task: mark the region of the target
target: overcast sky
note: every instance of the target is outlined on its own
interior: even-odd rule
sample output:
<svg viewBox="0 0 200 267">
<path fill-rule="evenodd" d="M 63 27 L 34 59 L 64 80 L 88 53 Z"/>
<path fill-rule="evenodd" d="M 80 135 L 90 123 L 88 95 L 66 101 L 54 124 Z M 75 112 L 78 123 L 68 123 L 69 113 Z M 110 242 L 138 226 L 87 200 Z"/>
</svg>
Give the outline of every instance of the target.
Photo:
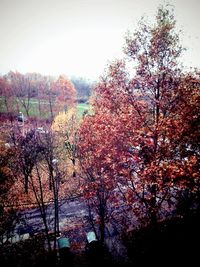
<svg viewBox="0 0 200 267">
<path fill-rule="evenodd" d="M 96 79 L 103 71 L 108 61 L 122 56 L 122 47 L 124 43 L 124 35 L 128 29 L 134 31 L 140 18 L 145 14 L 150 18 L 154 16 L 159 3 L 163 3 L 163 1 L 155 0 L 31 0 L 0 0 L 0 74 L 6 73 L 10 70 L 17 70 L 23 73 L 28 72 L 39 72 L 43 74 L 57 75 L 60 74 L 83 76 L 92 79 Z M 182 28 L 184 32 L 182 43 L 188 49 L 183 62 L 188 66 L 193 66 L 200 67 L 200 1 L 198 0 L 173 0 L 167 1 L 174 5 L 178 28 Z"/>
</svg>

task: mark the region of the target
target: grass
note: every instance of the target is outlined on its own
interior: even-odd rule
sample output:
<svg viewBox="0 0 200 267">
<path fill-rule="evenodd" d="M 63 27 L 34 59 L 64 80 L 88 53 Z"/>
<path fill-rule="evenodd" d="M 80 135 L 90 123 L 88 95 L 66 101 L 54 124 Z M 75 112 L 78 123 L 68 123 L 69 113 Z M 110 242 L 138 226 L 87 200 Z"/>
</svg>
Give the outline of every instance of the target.
<svg viewBox="0 0 200 267">
<path fill-rule="evenodd" d="M 29 114 L 30 117 L 40 117 L 40 115 L 38 105 L 38 100 L 33 98 L 34 99 L 30 99 L 30 103 Z M 49 118 L 50 114 L 49 111 L 48 102 L 44 100 L 41 100 L 41 117 L 42 119 L 46 119 Z M 77 114 L 78 118 L 81 118 L 85 111 L 90 110 L 90 108 L 89 104 L 85 103 L 78 103 L 77 106 Z M 15 102 L 14 106 L 15 106 L 14 110 L 16 110 L 16 114 L 18 109 L 19 110 L 26 116 L 26 114 L 25 110 L 16 98 Z M 4 113 L 7 112 L 6 109 L 4 101 L 2 97 L 0 97 L 0 113 Z M 19 108 L 17 109 L 17 105 Z"/>
<path fill-rule="evenodd" d="M 40 114 L 38 106 L 38 100 L 36 99 L 30 99 L 29 114 L 30 117 L 40 117 Z M 48 102 L 44 100 L 41 100 L 41 117 L 42 119 L 46 119 L 49 118 L 50 114 L 48 110 Z M 26 117 L 26 112 L 24 108 L 18 99 L 16 98 L 13 103 L 12 108 L 12 109 L 17 115 L 18 111 L 21 111 Z M 0 98 L 0 113 L 5 113 L 7 112 L 6 107 L 4 101 L 4 100 L 1 96 Z"/>
<path fill-rule="evenodd" d="M 83 115 L 85 111 L 90 111 L 90 107 L 89 104 L 85 103 L 78 103 L 77 106 L 77 115 L 79 118 Z"/>
</svg>

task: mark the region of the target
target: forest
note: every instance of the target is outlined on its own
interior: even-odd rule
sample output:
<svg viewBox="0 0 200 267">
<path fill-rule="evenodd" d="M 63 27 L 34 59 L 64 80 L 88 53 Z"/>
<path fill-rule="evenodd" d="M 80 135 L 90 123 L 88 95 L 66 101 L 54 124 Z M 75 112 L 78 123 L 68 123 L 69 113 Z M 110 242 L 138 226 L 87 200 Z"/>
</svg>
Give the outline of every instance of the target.
<svg viewBox="0 0 200 267">
<path fill-rule="evenodd" d="M 23 74 L 11 71 L 0 77 L 0 244 L 0 256 L 1 266 L 20 267 L 31 266 L 101 266 L 105 263 L 109 266 L 142 266 L 146 264 L 157 266 L 186 263 L 193 267 L 198 257 L 200 210 L 199 140 L 200 90 L 200 71 L 196 69 L 187 72 L 179 60 L 184 50 L 180 42 L 180 33 L 176 31 L 176 22 L 173 12 L 166 7 L 158 7 L 154 24 L 142 19 L 138 22 L 138 29 L 126 34 L 123 48 L 124 58 L 111 62 L 98 81 L 92 83 L 82 78 L 71 78 L 61 75 L 57 78 L 36 73 Z"/>
</svg>

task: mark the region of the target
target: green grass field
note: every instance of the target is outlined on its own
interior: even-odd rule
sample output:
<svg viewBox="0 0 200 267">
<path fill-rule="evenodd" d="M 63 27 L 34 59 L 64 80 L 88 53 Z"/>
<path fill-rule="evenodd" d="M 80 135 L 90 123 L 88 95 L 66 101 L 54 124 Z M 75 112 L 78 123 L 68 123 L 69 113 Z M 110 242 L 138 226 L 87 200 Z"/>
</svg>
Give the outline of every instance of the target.
<svg viewBox="0 0 200 267">
<path fill-rule="evenodd" d="M 78 103 L 77 106 L 77 113 L 78 117 L 81 117 L 85 111 L 91 112 L 91 110 L 89 104 L 83 103 Z"/>
<path fill-rule="evenodd" d="M 32 117 L 40 117 L 38 103 L 37 99 L 31 99 L 30 101 L 29 116 Z M 49 111 L 48 102 L 44 100 L 42 100 L 41 103 L 41 118 L 46 119 L 47 117 L 48 119 L 50 115 Z M 86 103 L 78 103 L 77 106 L 77 115 L 79 119 L 83 114 L 85 111 L 90 110 L 90 106 Z M 16 100 L 14 104 L 14 110 L 20 110 L 26 117 L 26 113 L 25 110 L 19 102 L 19 101 Z M 0 113 L 4 113 L 7 112 L 6 107 L 4 101 L 2 97 L 0 97 Z M 19 108 L 16 107 L 18 106 Z"/>
</svg>

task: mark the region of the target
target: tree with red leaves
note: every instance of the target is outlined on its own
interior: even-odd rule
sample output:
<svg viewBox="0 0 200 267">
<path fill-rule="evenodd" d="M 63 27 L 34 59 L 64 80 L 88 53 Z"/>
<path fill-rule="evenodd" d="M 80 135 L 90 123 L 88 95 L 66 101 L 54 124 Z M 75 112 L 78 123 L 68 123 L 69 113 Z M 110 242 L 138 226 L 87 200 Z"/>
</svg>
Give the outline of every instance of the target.
<svg viewBox="0 0 200 267">
<path fill-rule="evenodd" d="M 6 109 L 5 111 L 6 111 L 9 116 L 10 113 L 10 115 L 15 111 L 13 95 L 12 89 L 10 85 L 6 79 L 5 77 L 1 77 L 0 80 L 0 96 L 2 97 L 3 101 L 4 104 Z M 12 119 L 12 116 L 9 117 Z"/>
<path fill-rule="evenodd" d="M 64 110 L 66 111 L 68 107 L 73 105 L 75 103 L 76 99 L 76 90 L 73 84 L 67 78 L 63 76 L 59 76 L 59 78 L 53 83 L 52 84 L 52 90 L 55 94 L 56 96 L 54 105 L 54 109 L 58 111 L 62 111 Z"/>
<path fill-rule="evenodd" d="M 186 188 L 193 192 L 199 191 L 199 174 L 198 167 L 199 149 L 197 136 L 199 132 L 198 124 L 199 114 L 199 77 L 198 73 L 185 74 L 178 61 L 183 49 L 179 44 L 179 37 L 175 30 L 175 20 L 173 14 L 167 9 L 162 7 L 158 9 L 155 23 L 151 25 L 141 21 L 139 25 L 140 29 L 132 35 L 129 33 L 126 38 L 126 43 L 124 49 L 125 53 L 135 66 L 133 76 L 126 65 L 126 59 L 114 62 L 96 87 L 93 97 L 93 105 L 94 115 L 85 117 L 80 130 L 80 144 L 79 151 L 86 177 L 89 175 L 90 179 L 85 178 L 85 186 L 86 198 L 97 199 L 99 189 L 104 185 L 104 191 L 109 196 L 114 195 L 114 191 L 118 187 L 127 203 L 131 206 L 132 210 L 145 224 L 150 222 L 152 225 L 156 225 L 157 221 L 171 212 L 171 206 L 175 208 L 175 198 Z"/>
<path fill-rule="evenodd" d="M 18 72 L 14 72 L 10 71 L 7 75 L 6 77 L 12 89 L 13 95 L 17 98 L 18 102 L 25 111 L 28 118 L 30 115 L 30 106 L 31 94 L 32 82 L 29 76 L 25 75 L 22 74 Z M 18 110 L 19 112 L 19 107 Z"/>
</svg>

